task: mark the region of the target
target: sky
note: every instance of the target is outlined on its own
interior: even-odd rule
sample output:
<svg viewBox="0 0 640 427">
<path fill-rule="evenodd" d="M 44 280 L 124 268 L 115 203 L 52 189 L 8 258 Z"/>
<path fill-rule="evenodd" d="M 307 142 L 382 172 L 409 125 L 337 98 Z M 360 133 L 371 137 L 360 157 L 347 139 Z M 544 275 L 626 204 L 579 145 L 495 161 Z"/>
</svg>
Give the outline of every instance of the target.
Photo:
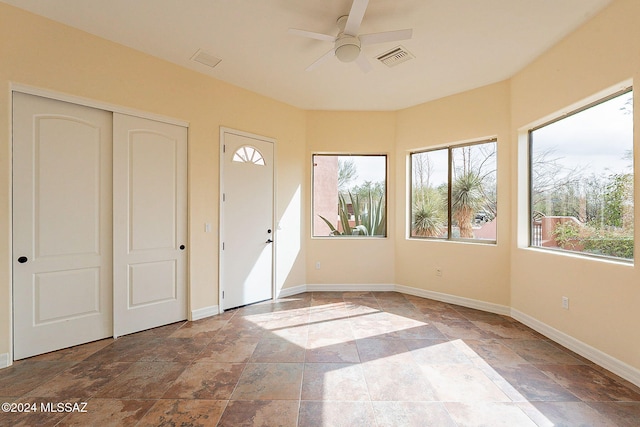
<svg viewBox="0 0 640 427">
<path fill-rule="evenodd" d="M 374 182 L 384 182 L 386 177 L 385 162 L 386 156 L 349 156 L 348 159 L 353 159 L 357 170 L 357 176 L 351 183 L 350 187 L 357 185 L 360 185 L 367 181 Z"/>
<path fill-rule="evenodd" d="M 625 155 L 633 148 L 633 117 L 631 106 L 626 103 L 633 97 L 631 91 L 605 102 L 541 128 L 533 132 L 533 141 L 534 159 L 536 152 L 552 149 L 554 153 L 549 157 L 556 158 L 569 168 L 578 167 L 583 167 L 589 176 L 592 172 L 598 175 L 633 171 L 629 168 L 632 164 L 631 159 L 625 159 Z"/>
</svg>

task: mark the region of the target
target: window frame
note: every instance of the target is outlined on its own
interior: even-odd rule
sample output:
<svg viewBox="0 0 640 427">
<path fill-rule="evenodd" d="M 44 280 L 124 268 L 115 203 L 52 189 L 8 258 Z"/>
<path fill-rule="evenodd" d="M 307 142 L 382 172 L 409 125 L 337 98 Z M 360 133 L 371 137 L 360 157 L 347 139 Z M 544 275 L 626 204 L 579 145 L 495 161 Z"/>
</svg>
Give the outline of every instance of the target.
<svg viewBox="0 0 640 427">
<path fill-rule="evenodd" d="M 533 132 L 578 114 L 630 92 L 634 92 L 633 85 L 627 85 L 622 89 L 617 90 L 580 106 L 529 128 L 527 132 L 527 221 L 528 225 L 527 248 L 535 250 L 539 250 L 558 255 L 572 255 L 587 259 L 618 262 L 634 266 L 636 253 L 631 259 L 612 256 L 581 251 L 566 249 L 559 247 L 547 247 L 534 245 L 534 236 L 533 217 L 534 213 L 533 180 L 533 169 L 532 164 L 534 155 L 533 144 Z M 635 177 L 636 163 L 632 162 L 632 172 Z M 635 150 L 635 144 L 632 144 L 632 160 Z M 635 244 L 635 218 L 634 220 L 634 246 Z M 632 193 L 635 194 L 635 185 Z"/>
<path fill-rule="evenodd" d="M 496 226 L 496 239 L 486 239 L 453 237 L 452 229 L 453 227 L 452 199 L 453 175 L 453 150 L 466 147 L 491 143 L 495 144 L 496 169 L 495 173 L 496 177 L 496 203 L 497 205 L 498 183 L 497 178 L 498 138 L 494 136 L 461 143 L 452 144 L 425 149 L 413 150 L 409 152 L 409 183 L 408 188 L 409 192 L 408 197 L 408 239 L 420 241 L 430 241 L 459 242 L 477 244 L 496 245 L 498 240 L 497 226 Z M 413 155 L 439 151 L 447 150 L 447 237 L 420 236 L 412 234 L 413 214 Z M 497 219 L 497 211 L 495 217 Z"/>
<path fill-rule="evenodd" d="M 390 155 L 387 153 L 376 152 L 370 153 L 348 152 L 311 152 L 311 228 L 311 239 L 357 240 L 386 239 L 390 237 L 388 196 L 389 190 L 389 167 Z M 315 176 L 316 178 L 315 159 L 316 156 L 331 157 L 380 157 L 384 158 L 384 190 L 383 194 L 384 202 L 384 212 L 385 230 L 384 235 L 316 235 L 315 232 Z"/>
</svg>

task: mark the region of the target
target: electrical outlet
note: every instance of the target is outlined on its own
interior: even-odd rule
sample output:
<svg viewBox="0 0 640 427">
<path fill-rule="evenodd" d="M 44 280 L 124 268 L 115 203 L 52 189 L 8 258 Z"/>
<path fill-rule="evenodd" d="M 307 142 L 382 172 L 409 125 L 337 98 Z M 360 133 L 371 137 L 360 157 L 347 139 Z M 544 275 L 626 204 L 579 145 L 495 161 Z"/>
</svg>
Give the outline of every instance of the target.
<svg viewBox="0 0 640 427">
<path fill-rule="evenodd" d="M 442 275 L 442 269 L 440 268 L 436 268 L 435 271 L 436 276 L 437 276 L 441 277 Z"/>
<path fill-rule="evenodd" d="M 568 310 L 569 308 L 569 298 L 564 296 L 562 298 L 562 308 Z"/>
<path fill-rule="evenodd" d="M 321 264 L 318 260 L 315 265 L 315 267 L 318 271 L 321 267 Z"/>
</svg>

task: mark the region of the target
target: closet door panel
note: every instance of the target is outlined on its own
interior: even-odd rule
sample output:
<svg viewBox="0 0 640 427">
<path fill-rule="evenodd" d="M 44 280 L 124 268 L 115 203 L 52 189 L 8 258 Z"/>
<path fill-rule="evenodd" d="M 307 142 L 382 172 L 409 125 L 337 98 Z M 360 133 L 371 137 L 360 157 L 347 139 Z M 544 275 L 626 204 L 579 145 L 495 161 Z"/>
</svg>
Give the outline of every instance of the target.
<svg viewBox="0 0 640 427">
<path fill-rule="evenodd" d="M 21 93 L 13 93 L 13 255 L 14 359 L 19 359 L 112 336 L 112 175 L 112 114 L 106 111 Z"/>
<path fill-rule="evenodd" d="M 186 292 L 187 233 L 186 176 L 187 129 L 182 127 L 121 114 L 114 114 L 114 178 L 113 182 L 114 212 L 114 335 L 119 336 L 186 319 L 187 315 Z"/>
</svg>

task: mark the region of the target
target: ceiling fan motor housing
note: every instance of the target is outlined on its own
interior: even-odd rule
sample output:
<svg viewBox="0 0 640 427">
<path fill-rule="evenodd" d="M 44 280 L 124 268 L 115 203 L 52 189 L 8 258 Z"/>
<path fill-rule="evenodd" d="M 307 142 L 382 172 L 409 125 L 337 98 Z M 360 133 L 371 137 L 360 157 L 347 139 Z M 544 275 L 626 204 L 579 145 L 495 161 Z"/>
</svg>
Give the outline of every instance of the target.
<svg viewBox="0 0 640 427">
<path fill-rule="evenodd" d="M 352 62 L 359 56 L 360 52 L 360 41 L 357 37 L 343 34 L 336 40 L 335 45 L 335 55 L 340 61 L 345 62 Z"/>
</svg>

